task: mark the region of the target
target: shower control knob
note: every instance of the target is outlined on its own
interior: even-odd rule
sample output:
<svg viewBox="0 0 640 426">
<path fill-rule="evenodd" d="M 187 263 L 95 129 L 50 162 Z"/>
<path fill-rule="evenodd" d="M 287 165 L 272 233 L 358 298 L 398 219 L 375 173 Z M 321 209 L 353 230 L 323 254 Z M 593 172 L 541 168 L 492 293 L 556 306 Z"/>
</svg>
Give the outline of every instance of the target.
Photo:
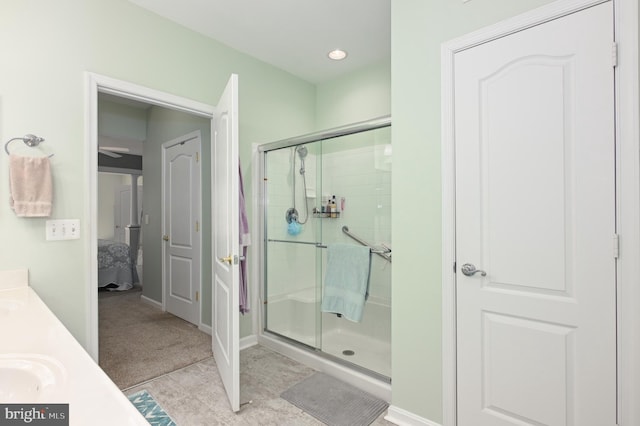
<svg viewBox="0 0 640 426">
<path fill-rule="evenodd" d="M 461 270 L 464 275 L 468 276 L 472 276 L 477 273 L 481 273 L 481 276 L 486 276 L 487 274 L 485 271 L 476 269 L 475 265 L 467 263 L 463 265 L 462 264 Z"/>
</svg>

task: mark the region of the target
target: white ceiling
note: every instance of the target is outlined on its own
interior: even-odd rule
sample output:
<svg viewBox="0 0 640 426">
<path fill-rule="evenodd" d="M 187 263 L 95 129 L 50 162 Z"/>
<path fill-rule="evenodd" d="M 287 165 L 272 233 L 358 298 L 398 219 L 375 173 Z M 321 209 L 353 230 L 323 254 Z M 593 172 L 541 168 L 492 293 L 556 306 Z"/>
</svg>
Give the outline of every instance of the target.
<svg viewBox="0 0 640 426">
<path fill-rule="evenodd" d="M 178 0 L 130 0 L 131 2 L 212 38 L 235 49 L 273 65 L 312 83 L 319 83 L 379 61 L 390 58 L 390 0 Z M 345 60 L 337 62 L 327 58 L 327 52 L 337 48 L 345 50 L 350 54 Z"/>
</svg>

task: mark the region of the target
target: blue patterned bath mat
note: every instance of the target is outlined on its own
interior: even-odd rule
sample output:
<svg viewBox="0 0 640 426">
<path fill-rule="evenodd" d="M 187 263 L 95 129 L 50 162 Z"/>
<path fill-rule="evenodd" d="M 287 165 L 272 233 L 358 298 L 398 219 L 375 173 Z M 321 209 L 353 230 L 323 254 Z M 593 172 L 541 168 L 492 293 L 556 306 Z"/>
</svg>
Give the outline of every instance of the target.
<svg viewBox="0 0 640 426">
<path fill-rule="evenodd" d="M 171 418 L 146 390 L 143 390 L 128 396 L 128 398 L 135 407 L 152 426 L 176 426 L 176 423 Z"/>
</svg>

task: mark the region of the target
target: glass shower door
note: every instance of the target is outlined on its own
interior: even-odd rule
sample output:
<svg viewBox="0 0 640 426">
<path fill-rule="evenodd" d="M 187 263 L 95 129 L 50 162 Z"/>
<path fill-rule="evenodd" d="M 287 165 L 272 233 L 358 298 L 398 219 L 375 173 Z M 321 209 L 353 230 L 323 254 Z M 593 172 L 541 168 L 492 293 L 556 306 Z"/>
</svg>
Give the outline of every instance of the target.
<svg viewBox="0 0 640 426">
<path fill-rule="evenodd" d="M 269 331 L 314 348 L 319 348 L 319 306 L 320 296 L 317 277 L 318 265 L 317 259 L 319 228 L 320 224 L 315 220 L 313 213 L 316 206 L 316 183 L 322 181 L 315 175 L 320 170 L 317 166 L 319 143 L 310 143 L 303 146 L 294 146 L 271 151 L 265 153 L 265 202 L 267 206 L 265 215 L 266 245 L 265 257 L 266 283 L 265 289 L 266 309 L 265 328 Z"/>
<path fill-rule="evenodd" d="M 265 330 L 313 348 L 321 355 L 387 379 L 391 376 L 391 256 L 372 254 L 368 290 L 361 321 L 354 322 L 332 312 L 322 312 L 321 303 L 327 264 L 327 247 L 332 244 L 370 245 L 374 251 L 385 251 L 391 247 L 391 136 L 390 125 L 374 129 L 291 146 L 278 147 L 264 152 L 264 212 Z"/>
<path fill-rule="evenodd" d="M 324 196 L 336 201 L 337 207 L 336 214 L 331 213 L 329 218 L 323 219 L 322 240 L 324 244 L 340 243 L 360 246 L 364 244 L 370 245 L 374 251 L 391 247 L 391 138 L 390 127 L 328 139 L 323 142 L 322 171 Z M 362 321 L 354 322 L 332 313 L 322 313 L 321 324 L 322 330 L 321 349 L 325 353 L 386 377 L 391 377 L 391 257 L 371 254 L 368 295 L 363 307 Z M 326 273 L 326 253 L 323 253 L 321 270 Z"/>
</svg>

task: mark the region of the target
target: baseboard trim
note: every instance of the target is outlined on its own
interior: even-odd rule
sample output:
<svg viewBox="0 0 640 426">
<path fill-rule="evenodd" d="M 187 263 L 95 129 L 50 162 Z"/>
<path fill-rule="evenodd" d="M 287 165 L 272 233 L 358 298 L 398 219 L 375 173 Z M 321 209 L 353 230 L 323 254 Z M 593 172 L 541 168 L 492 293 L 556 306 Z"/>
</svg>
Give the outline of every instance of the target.
<svg viewBox="0 0 640 426">
<path fill-rule="evenodd" d="M 406 410 L 400 408 L 390 404 L 387 414 L 384 419 L 394 424 L 402 426 L 441 426 L 440 424 L 421 417 L 417 415 Z"/>
<path fill-rule="evenodd" d="M 140 298 L 142 302 L 157 308 L 161 310 L 163 309 L 162 303 L 158 302 L 143 295 L 141 295 Z"/>
<path fill-rule="evenodd" d="M 199 328 L 199 330 L 209 335 L 212 335 L 212 327 L 204 324 L 200 324 L 198 328 Z"/>
<path fill-rule="evenodd" d="M 240 339 L 239 345 L 239 349 L 242 350 L 258 344 L 258 340 L 256 335 L 251 335 Z"/>
</svg>

